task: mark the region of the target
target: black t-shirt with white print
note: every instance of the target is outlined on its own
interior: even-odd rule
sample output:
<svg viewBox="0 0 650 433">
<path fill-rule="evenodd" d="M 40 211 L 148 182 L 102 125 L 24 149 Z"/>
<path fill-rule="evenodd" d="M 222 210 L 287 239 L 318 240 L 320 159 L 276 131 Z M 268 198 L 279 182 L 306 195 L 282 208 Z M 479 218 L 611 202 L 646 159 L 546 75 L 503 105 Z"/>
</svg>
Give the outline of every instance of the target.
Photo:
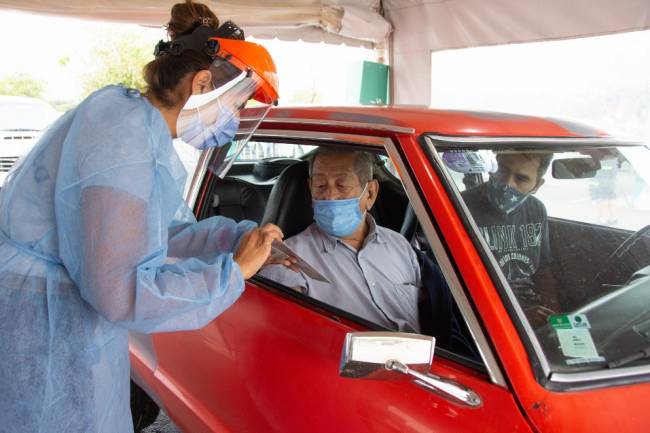
<svg viewBox="0 0 650 433">
<path fill-rule="evenodd" d="M 547 215 L 544 204 L 539 200 L 531 195 L 517 208 L 509 214 L 507 214 L 491 205 L 487 198 L 487 182 L 463 192 L 462 196 L 479 228 L 480 232 L 483 236 L 519 301 L 524 307 L 538 304 L 541 298 L 535 289 L 533 277 L 541 265 L 548 265 L 551 261 Z"/>
</svg>

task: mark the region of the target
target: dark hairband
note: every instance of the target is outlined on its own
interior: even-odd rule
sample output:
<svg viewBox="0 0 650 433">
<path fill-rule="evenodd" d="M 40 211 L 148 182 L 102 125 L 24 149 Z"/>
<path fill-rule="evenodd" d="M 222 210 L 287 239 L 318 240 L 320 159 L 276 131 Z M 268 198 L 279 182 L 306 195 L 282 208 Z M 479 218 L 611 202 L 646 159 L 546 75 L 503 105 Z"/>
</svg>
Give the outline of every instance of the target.
<svg viewBox="0 0 650 433">
<path fill-rule="evenodd" d="M 210 39 L 216 37 L 216 30 L 206 26 L 198 25 L 191 33 L 180 36 L 172 41 L 167 42 L 160 40 L 153 51 L 156 58 L 165 54 L 170 54 L 176 56 L 187 50 L 192 50 L 206 55 L 212 57 L 218 52 L 219 46 L 218 42 Z"/>
<path fill-rule="evenodd" d="M 244 31 L 231 21 L 227 21 L 216 30 L 210 27 L 203 25 L 200 20 L 190 30 L 172 41 L 167 42 L 160 40 L 157 44 L 154 50 L 154 56 L 157 58 L 165 54 L 170 54 L 176 56 L 187 50 L 192 50 L 206 55 L 211 58 L 215 56 L 219 49 L 218 41 L 212 40 L 209 38 L 224 38 L 240 40 L 244 40 Z"/>
</svg>

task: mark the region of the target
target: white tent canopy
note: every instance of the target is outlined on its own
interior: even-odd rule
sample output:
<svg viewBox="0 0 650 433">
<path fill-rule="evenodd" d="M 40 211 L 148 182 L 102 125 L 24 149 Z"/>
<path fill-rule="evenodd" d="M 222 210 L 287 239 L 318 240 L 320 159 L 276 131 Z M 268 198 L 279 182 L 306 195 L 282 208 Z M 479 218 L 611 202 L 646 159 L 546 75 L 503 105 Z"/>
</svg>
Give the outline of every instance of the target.
<svg viewBox="0 0 650 433">
<path fill-rule="evenodd" d="M 394 27 L 391 50 L 391 65 L 394 76 L 393 85 L 393 102 L 400 103 L 429 105 L 431 90 L 431 52 L 441 50 L 502 44 L 564 39 L 646 29 L 650 28 L 650 0 L 383 0 L 385 15 Z"/>
<path fill-rule="evenodd" d="M 216 12 L 222 21 L 229 19 L 241 26 L 247 34 L 260 38 L 276 37 L 287 40 L 321 41 L 354 45 L 384 45 L 388 39 L 392 71 L 393 101 L 397 103 L 420 104 L 429 105 L 431 51 L 490 45 L 572 38 L 646 29 L 650 28 L 650 0 L 293 0 L 275 1 L 253 0 L 202 0 Z M 0 0 L 0 9 L 7 9 L 88 19 L 125 22 L 159 26 L 168 21 L 170 7 L 178 0 Z"/>
<path fill-rule="evenodd" d="M 379 13 L 380 0 L 297 0 L 275 1 L 253 0 L 197 0 L 208 5 L 217 15 L 221 21 L 232 20 L 245 30 L 246 34 L 260 38 L 300 39 L 310 42 L 346 43 L 352 45 L 362 45 L 371 46 L 375 43 L 382 43 L 388 36 L 392 27 Z M 33 13 L 64 16 L 85 19 L 135 23 L 148 26 L 162 26 L 169 21 L 171 6 L 183 0 L 0 0 L 0 9 L 9 9 Z"/>
</svg>

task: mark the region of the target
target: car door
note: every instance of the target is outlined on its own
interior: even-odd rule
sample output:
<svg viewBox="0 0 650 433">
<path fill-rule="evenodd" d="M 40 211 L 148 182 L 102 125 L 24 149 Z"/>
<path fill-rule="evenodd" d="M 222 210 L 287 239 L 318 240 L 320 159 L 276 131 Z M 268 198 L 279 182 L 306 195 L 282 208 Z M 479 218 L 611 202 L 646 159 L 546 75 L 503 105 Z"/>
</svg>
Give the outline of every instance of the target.
<svg viewBox="0 0 650 433">
<path fill-rule="evenodd" d="M 452 399 L 446 394 L 425 389 L 406 376 L 395 373 L 385 380 L 350 379 L 339 376 L 339 365 L 346 334 L 350 332 L 376 330 L 381 328 L 262 278 L 255 278 L 248 282 L 244 294 L 231 308 L 201 330 L 154 335 L 152 341 L 159 362 L 155 373 L 160 397 L 171 417 L 184 432 L 314 432 L 337 431 L 364 432 L 474 432 L 531 431 L 503 375 L 487 338 L 475 315 L 474 308 L 463 293 L 454 293 L 481 353 L 481 364 L 466 362 L 462 357 L 443 350 L 436 351 L 430 373 L 473 390 L 482 399 L 479 407 L 472 407 Z M 430 173 L 423 158 L 408 157 L 418 143 L 409 135 L 395 135 L 385 131 L 376 137 L 348 135 L 338 146 L 383 146 L 404 177 L 409 198 L 447 276 L 452 272 L 455 278 L 449 285 L 461 291 L 459 274 L 468 263 L 454 263 L 442 246 L 440 237 L 449 223 L 429 220 L 437 214 L 428 203 L 443 201 L 444 190 L 431 183 Z M 309 144 L 332 143 L 333 136 L 342 141 L 341 131 L 309 132 Z M 283 131 L 282 136 L 298 142 L 306 133 L 298 131 Z M 260 129 L 257 134 L 268 137 L 279 132 Z"/>
</svg>

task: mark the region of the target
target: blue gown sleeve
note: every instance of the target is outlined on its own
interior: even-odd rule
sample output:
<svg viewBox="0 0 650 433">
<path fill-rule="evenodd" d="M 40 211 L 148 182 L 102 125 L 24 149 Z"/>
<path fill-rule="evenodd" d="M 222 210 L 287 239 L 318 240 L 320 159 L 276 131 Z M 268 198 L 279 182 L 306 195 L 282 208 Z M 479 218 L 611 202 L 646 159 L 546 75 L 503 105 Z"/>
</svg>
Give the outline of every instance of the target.
<svg viewBox="0 0 650 433">
<path fill-rule="evenodd" d="M 199 257 L 216 253 L 225 253 L 235 251 L 243 234 L 257 227 L 257 223 L 246 220 L 236 223 L 232 220 L 216 216 L 205 219 L 199 222 L 178 224 L 169 229 L 168 236 L 168 257 Z"/>
<path fill-rule="evenodd" d="M 159 113 L 139 98 L 126 99 L 105 94 L 87 100 L 79 112 L 63 147 L 55 197 L 55 208 L 61 258 L 72 280 L 77 284 L 83 298 L 108 321 L 138 332 L 156 332 L 195 329 L 203 326 L 235 302 L 244 289 L 244 281 L 232 253 L 242 233 L 253 225 L 218 217 L 201 222 L 189 221 L 179 225 L 175 216 L 189 214 L 180 193 L 184 170 L 172 146 L 168 129 Z"/>
</svg>

